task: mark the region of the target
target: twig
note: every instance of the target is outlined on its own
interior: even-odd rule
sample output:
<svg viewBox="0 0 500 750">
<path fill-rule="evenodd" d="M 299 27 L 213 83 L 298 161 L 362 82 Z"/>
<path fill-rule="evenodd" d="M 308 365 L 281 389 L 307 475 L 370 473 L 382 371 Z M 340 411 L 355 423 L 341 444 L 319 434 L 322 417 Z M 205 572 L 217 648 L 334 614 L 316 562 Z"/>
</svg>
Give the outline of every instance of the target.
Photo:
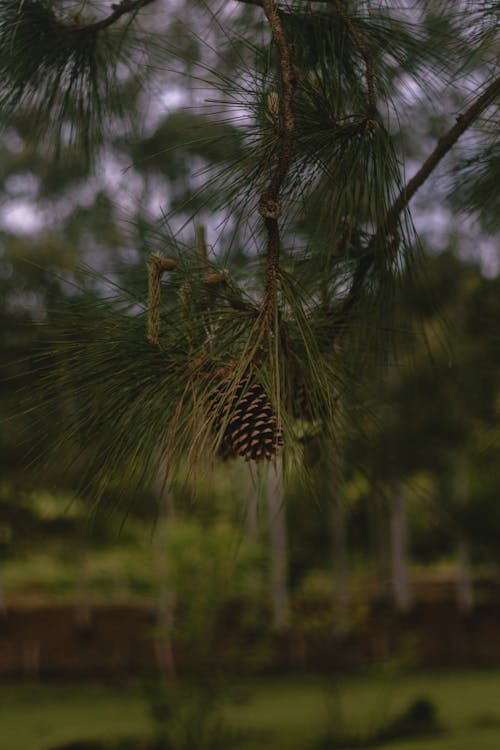
<svg viewBox="0 0 500 750">
<path fill-rule="evenodd" d="M 293 140 L 295 129 L 295 124 L 292 104 L 295 85 L 295 78 L 291 60 L 291 54 L 290 47 L 285 35 L 280 15 L 273 0 L 263 0 L 263 8 L 271 28 L 273 40 L 278 50 L 282 94 L 280 98 L 280 143 L 277 163 L 267 188 L 260 197 L 258 209 L 264 220 L 268 236 L 267 255 L 266 286 L 264 304 L 264 309 L 269 316 L 272 312 L 276 296 L 276 283 L 279 265 L 280 243 L 280 231 L 278 221 L 281 211 L 281 205 L 279 201 L 279 195 L 291 163 Z"/>
<path fill-rule="evenodd" d="M 96 33 L 110 26 L 120 19 L 124 15 L 137 12 L 155 0 L 122 0 L 117 4 L 112 5 L 112 14 L 99 21 L 87 24 L 65 26 L 65 30 L 69 32 L 87 32 Z"/>
<path fill-rule="evenodd" d="M 155 253 L 150 256 L 148 264 L 148 305 L 147 328 L 147 338 L 150 343 L 155 345 L 159 344 L 160 322 L 161 284 L 161 278 L 164 272 L 173 271 L 177 269 L 177 261 L 172 258 L 165 258 Z"/>
<path fill-rule="evenodd" d="M 173 258 L 166 258 L 161 256 L 157 254 L 152 254 L 150 257 L 150 263 L 156 267 L 160 273 L 168 271 L 172 271 L 176 270 L 177 266 L 177 260 Z"/>
<path fill-rule="evenodd" d="M 257 6 L 263 8 L 263 0 L 237 0 L 237 1 L 245 4 L 249 4 Z"/>
<path fill-rule="evenodd" d="M 164 273 L 174 271 L 179 267 L 176 258 L 167 258 L 155 253 L 149 256 L 148 267 L 148 305 L 147 328 L 147 338 L 149 342 L 156 345 L 159 343 L 160 325 L 161 280 Z M 205 274 L 203 281 L 207 289 L 212 293 L 216 289 L 222 287 L 231 288 L 228 271 L 225 269 Z M 246 303 L 235 300 L 228 300 L 228 304 L 235 310 L 248 312 L 253 310 Z M 197 237 L 199 250 L 203 252 L 207 249 L 204 245 L 204 228 L 199 226 Z"/>
<path fill-rule="evenodd" d="M 345 24 L 352 39 L 363 59 L 365 63 L 366 71 L 367 95 L 368 100 L 367 113 L 367 117 L 372 118 L 376 111 L 375 79 L 374 70 L 374 61 L 362 37 L 360 37 L 347 13 L 341 0 L 331 0 L 333 3 L 337 12 Z"/>
<path fill-rule="evenodd" d="M 416 192 L 425 182 L 435 168 L 462 135 L 494 100 L 500 93 L 500 76 L 494 82 L 489 85 L 464 114 L 458 116 L 455 125 L 444 135 L 440 138 L 436 146 L 416 173 L 403 188 L 388 210 L 384 221 L 377 230 L 366 247 L 366 251 L 357 266 L 349 292 L 338 314 L 338 318 L 342 324 L 358 300 L 367 275 L 372 267 L 376 256 L 375 249 L 379 240 L 393 236 L 397 233 L 399 218 Z"/>
<path fill-rule="evenodd" d="M 206 243 L 206 237 L 205 228 L 203 224 L 198 225 L 196 234 L 197 240 L 197 246 L 199 254 L 202 260 L 207 261 L 208 259 L 208 249 Z"/>
<path fill-rule="evenodd" d="M 156 345 L 159 343 L 160 317 L 161 287 L 161 279 L 162 271 L 158 262 L 158 256 L 151 256 L 148 266 L 148 305 L 147 328 L 147 339 L 151 344 Z"/>
</svg>

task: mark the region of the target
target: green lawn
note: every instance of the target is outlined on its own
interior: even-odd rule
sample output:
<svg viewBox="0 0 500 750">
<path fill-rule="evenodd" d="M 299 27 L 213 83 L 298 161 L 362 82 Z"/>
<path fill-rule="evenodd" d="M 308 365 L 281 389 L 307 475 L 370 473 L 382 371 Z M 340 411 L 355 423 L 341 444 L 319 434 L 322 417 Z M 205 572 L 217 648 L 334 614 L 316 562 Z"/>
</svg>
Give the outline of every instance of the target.
<svg viewBox="0 0 500 750">
<path fill-rule="evenodd" d="M 359 733 L 375 728 L 420 696 L 432 699 L 438 708 L 440 720 L 448 731 L 434 739 L 389 743 L 386 748 L 394 750 L 500 750 L 500 670 L 470 671 L 420 672 L 404 676 L 385 674 L 344 677 L 334 680 L 311 676 L 294 676 L 239 682 L 232 687 L 224 716 L 229 726 L 249 736 L 239 747 L 245 750 L 316 750 L 322 729 L 326 728 L 328 715 L 336 726 L 344 725 Z M 70 685 L 34 686 L 0 686 L 0 748 L 7 750 L 43 750 L 72 739 L 111 738 L 119 736 L 145 734 L 151 727 L 148 710 L 141 686 L 115 687 Z"/>
<path fill-rule="evenodd" d="M 0 748 L 7 750 L 40 750 L 75 739 L 86 738 L 104 739 L 130 734 L 141 734 L 149 731 L 151 725 L 141 689 L 97 686 L 65 685 L 49 686 L 0 686 Z"/>
</svg>

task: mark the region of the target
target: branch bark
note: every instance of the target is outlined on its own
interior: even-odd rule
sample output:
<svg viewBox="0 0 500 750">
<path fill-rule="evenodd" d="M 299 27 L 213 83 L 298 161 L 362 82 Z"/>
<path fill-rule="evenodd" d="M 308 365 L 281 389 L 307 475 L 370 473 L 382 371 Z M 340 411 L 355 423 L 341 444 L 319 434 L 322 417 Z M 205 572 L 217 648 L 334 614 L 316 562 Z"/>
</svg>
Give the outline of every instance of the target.
<svg viewBox="0 0 500 750">
<path fill-rule="evenodd" d="M 236 0 L 241 3 L 253 5 L 263 8 L 263 0 Z"/>
<path fill-rule="evenodd" d="M 267 254 L 266 288 L 264 302 L 266 317 L 272 313 L 276 296 L 276 283 L 279 266 L 280 244 L 280 233 L 278 220 L 281 213 L 281 205 L 279 201 L 279 196 L 291 162 L 295 123 L 292 103 L 295 86 L 295 78 L 292 65 L 290 46 L 285 35 L 280 15 L 273 0 L 263 0 L 263 8 L 271 29 L 273 40 L 278 50 L 281 85 L 280 108 L 280 143 L 277 164 L 272 174 L 267 188 L 260 197 L 258 209 L 264 220 L 268 237 Z"/>
<path fill-rule="evenodd" d="M 400 215 L 407 207 L 410 201 L 417 191 L 425 182 L 436 167 L 464 133 L 500 93 L 500 76 L 484 90 L 484 91 L 463 114 L 458 116 L 455 125 L 446 132 L 439 140 L 436 146 L 419 169 L 403 188 L 387 212 L 385 220 L 372 237 L 366 248 L 366 252 L 358 263 L 349 292 L 339 312 L 338 319 L 342 324 L 358 301 L 367 276 L 375 260 L 375 248 L 379 240 L 383 238 L 389 238 L 397 232 Z"/>
</svg>

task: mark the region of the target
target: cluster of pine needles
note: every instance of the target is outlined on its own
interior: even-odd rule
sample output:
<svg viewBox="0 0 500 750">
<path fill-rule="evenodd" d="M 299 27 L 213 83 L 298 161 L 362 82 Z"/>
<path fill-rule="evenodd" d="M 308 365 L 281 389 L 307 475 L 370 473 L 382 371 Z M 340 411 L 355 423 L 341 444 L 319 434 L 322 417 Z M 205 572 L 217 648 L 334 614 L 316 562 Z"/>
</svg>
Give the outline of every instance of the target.
<svg viewBox="0 0 500 750">
<path fill-rule="evenodd" d="M 119 289 L 111 299 L 73 298 L 59 341 L 41 361 L 43 408 L 59 411 L 64 428 L 55 449 L 71 455 L 75 468 L 91 467 L 86 479 L 100 492 L 113 474 L 135 486 L 154 479 L 160 461 L 169 468 L 237 455 L 252 460 L 273 459 L 284 445 L 288 455 L 312 435 L 336 433 L 341 412 L 358 382 L 351 363 L 361 372 L 363 347 L 384 331 L 384 320 L 389 322 L 397 277 L 414 267 L 414 239 L 405 201 L 394 211 L 405 188 L 390 126 L 398 108 L 390 101 L 397 88 L 396 75 L 417 68 L 411 61 L 424 52 L 429 71 L 442 70 L 444 48 L 429 49 L 427 40 L 382 9 L 371 10 L 363 5 L 346 20 L 333 6 L 321 12 L 301 3 L 278 10 L 294 60 L 294 130 L 290 161 L 280 187 L 279 257 L 271 316 L 263 304 L 266 268 L 264 224 L 255 207 L 279 165 L 284 123 L 283 84 L 275 45 L 242 45 L 231 78 L 214 67 L 195 72 L 212 87 L 211 115 L 217 123 L 228 123 L 236 110 L 245 124 L 233 127 L 238 148 L 220 167 L 204 166 L 213 213 L 231 215 L 238 246 L 246 230 L 255 244 L 257 262 L 246 256 L 246 279 L 238 283 L 225 268 L 222 257 L 213 262 L 169 239 L 165 243 L 174 262 L 161 279 L 161 294 L 154 304 L 156 319 L 154 340 L 146 336 L 151 314 L 144 287 L 138 296 Z M 124 50 L 122 34 L 99 34 L 60 22 L 51 8 L 35 0 L 23 3 L 1 0 L 0 40 L 10 39 L 10 53 L 0 57 L 0 70 L 10 82 L 0 103 L 13 111 L 24 100 L 48 97 L 57 122 L 87 123 L 89 132 L 102 127 L 102 102 L 113 98 L 112 78 L 103 78 L 102 71 L 117 68 L 98 56 L 113 52 L 115 64 Z M 44 32 L 36 62 L 25 55 L 38 25 Z M 208 275 L 221 279 L 215 286 L 207 283 Z M 254 55 L 253 70 L 246 63 Z"/>
<path fill-rule="evenodd" d="M 340 418 L 337 403 L 340 376 L 330 350 L 320 351 L 300 294 L 290 283 L 282 283 L 287 301 L 272 337 L 272 352 L 262 334 L 261 306 L 224 274 L 224 282 L 215 291 L 206 285 L 207 274 L 221 274 L 222 269 L 183 250 L 174 270 L 162 276 L 159 339 L 153 344 L 146 335 L 150 315 L 145 292 L 142 298 L 116 287 L 112 295 L 99 300 L 84 294 L 70 300 L 57 318 L 60 330 L 50 351 L 42 354 L 36 363 L 39 380 L 37 409 L 44 443 L 38 447 L 43 455 L 79 478 L 83 489 L 97 499 L 115 479 L 129 487 L 149 486 L 157 477 L 159 464 L 174 472 L 184 467 L 241 457 L 251 461 L 273 460 L 285 442 L 290 460 L 301 452 L 303 443 L 326 430 Z M 49 447 L 46 422 L 60 426 Z"/>
</svg>

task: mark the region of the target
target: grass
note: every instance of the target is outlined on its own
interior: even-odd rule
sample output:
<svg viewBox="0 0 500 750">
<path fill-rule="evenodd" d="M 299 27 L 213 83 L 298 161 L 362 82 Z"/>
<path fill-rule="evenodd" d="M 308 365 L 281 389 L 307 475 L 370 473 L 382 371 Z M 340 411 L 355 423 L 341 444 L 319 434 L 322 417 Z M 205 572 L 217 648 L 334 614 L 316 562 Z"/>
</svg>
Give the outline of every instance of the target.
<svg viewBox="0 0 500 750">
<path fill-rule="evenodd" d="M 500 747 L 500 670 L 414 672 L 408 675 L 382 674 L 342 677 L 336 679 L 309 675 L 266 678 L 234 682 L 225 711 L 227 725 L 249 736 L 238 746 L 243 750 L 319 750 L 318 743 L 327 726 L 328 718 L 338 729 L 343 726 L 361 734 L 379 726 L 420 696 L 426 696 L 436 703 L 440 719 L 447 731 L 438 737 L 386 744 L 389 750 L 495 750 Z M 142 687 L 137 685 L 123 687 L 80 685 L 0 685 L 0 746 L 9 750 L 43 750 L 71 740 L 143 735 L 152 729 Z"/>
<path fill-rule="evenodd" d="M 407 707 L 410 702 L 421 696 L 429 697 L 438 708 L 440 721 L 448 731 L 437 738 L 400 743 L 387 743 L 387 747 L 396 750 L 496 750 L 500 747 L 500 670 L 465 671 L 422 672 L 406 675 L 377 674 L 335 679 L 317 678 L 274 680 L 256 684 L 250 704 L 231 708 L 229 715 L 232 723 L 242 728 L 249 725 L 255 730 L 262 730 L 263 734 L 260 750 L 312 750 L 327 727 L 328 718 L 340 730 L 344 727 L 360 735 L 379 728 L 385 722 Z M 266 740 L 264 731 L 272 732 L 272 737 Z"/>
<path fill-rule="evenodd" d="M 10 750 L 42 750 L 74 739 L 87 738 L 111 738 L 128 734 L 142 734 L 149 731 L 151 725 L 147 709 L 140 689 L 133 687 L 118 687 L 67 685 L 18 685 L 0 687 L 0 747 Z"/>
</svg>

